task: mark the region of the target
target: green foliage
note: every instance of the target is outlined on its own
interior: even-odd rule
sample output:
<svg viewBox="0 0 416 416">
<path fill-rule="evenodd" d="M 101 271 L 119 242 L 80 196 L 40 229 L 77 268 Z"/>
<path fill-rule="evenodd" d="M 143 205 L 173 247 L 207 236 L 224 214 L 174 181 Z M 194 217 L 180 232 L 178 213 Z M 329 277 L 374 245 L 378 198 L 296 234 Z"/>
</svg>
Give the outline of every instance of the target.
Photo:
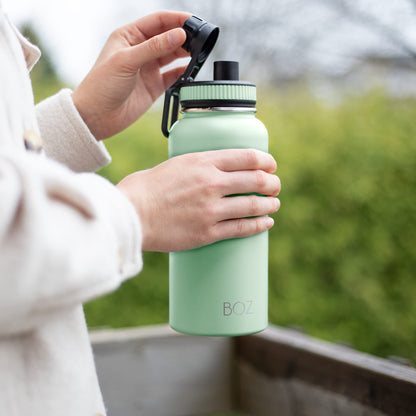
<svg viewBox="0 0 416 416">
<path fill-rule="evenodd" d="M 416 101 L 390 99 L 378 90 L 360 97 L 349 97 L 339 106 L 326 106 L 306 95 L 283 97 L 261 97 L 258 115 L 269 129 L 271 149 L 279 164 L 278 173 L 282 180 L 281 209 L 275 216 L 276 225 L 270 234 L 270 321 L 280 325 L 302 326 L 308 333 L 333 341 L 340 340 L 351 343 L 361 350 L 384 356 L 394 354 L 416 359 L 414 347 L 416 343 L 416 305 L 413 300 L 416 284 L 414 273 L 416 269 L 414 250 L 416 243 L 415 203 L 416 167 Z M 168 321 L 168 255 L 145 252 L 145 267 L 140 276 L 127 282 L 115 293 L 89 303 L 85 308 L 90 326 L 121 326 L 159 323 Z M 133 170 L 149 168 L 167 158 L 167 143 L 160 132 L 160 112 L 149 112 L 137 124 L 106 143 L 115 161 L 101 173 L 115 183 Z"/>
<path fill-rule="evenodd" d="M 413 120 L 416 114 L 416 103 L 411 100 L 393 100 L 376 91 L 361 97 L 351 97 L 338 107 L 325 107 L 316 101 L 277 102 L 258 114 L 268 123 L 271 136 L 271 150 L 280 163 L 279 173 L 283 184 L 281 209 L 277 217 L 277 225 L 271 235 L 270 262 L 270 321 L 283 325 L 295 324 L 304 328 L 310 333 L 331 340 L 342 340 L 353 344 L 360 349 L 384 356 L 395 354 L 415 359 L 416 325 L 416 307 L 413 297 L 416 289 L 414 248 L 416 243 L 415 203 L 416 167 L 416 126 Z"/>
</svg>

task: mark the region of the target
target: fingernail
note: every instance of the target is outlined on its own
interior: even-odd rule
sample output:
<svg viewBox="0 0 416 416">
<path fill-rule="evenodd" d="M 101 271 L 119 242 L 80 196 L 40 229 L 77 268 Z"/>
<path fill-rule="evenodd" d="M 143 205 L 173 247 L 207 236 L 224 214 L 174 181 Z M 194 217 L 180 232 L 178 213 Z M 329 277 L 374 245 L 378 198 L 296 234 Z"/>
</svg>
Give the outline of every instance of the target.
<svg viewBox="0 0 416 416">
<path fill-rule="evenodd" d="M 169 43 L 173 46 L 178 46 L 182 44 L 184 40 L 184 38 L 182 32 L 184 32 L 183 29 L 179 28 L 178 28 L 170 31 L 169 31 L 167 35 Z"/>
<path fill-rule="evenodd" d="M 280 209 L 280 204 L 281 206 L 280 200 L 278 198 L 274 198 L 275 200 L 275 207 L 276 211 Z"/>
<path fill-rule="evenodd" d="M 265 217 L 265 224 L 267 229 L 270 229 L 274 224 L 274 220 L 270 217 Z"/>
</svg>

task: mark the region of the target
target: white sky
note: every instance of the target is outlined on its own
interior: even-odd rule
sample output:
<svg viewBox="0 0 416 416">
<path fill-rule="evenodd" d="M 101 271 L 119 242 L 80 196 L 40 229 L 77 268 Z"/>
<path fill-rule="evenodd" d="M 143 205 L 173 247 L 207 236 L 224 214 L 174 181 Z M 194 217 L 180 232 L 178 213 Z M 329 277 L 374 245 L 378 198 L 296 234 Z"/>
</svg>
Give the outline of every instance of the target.
<svg viewBox="0 0 416 416">
<path fill-rule="evenodd" d="M 61 76 L 73 86 L 77 85 L 86 74 L 93 64 L 102 46 L 111 32 L 116 28 L 149 13 L 161 9 L 157 0 L 15 0 L 1 0 L 5 11 L 16 25 L 27 22 L 31 23 L 39 35 L 43 44 L 48 50 Z"/>
</svg>

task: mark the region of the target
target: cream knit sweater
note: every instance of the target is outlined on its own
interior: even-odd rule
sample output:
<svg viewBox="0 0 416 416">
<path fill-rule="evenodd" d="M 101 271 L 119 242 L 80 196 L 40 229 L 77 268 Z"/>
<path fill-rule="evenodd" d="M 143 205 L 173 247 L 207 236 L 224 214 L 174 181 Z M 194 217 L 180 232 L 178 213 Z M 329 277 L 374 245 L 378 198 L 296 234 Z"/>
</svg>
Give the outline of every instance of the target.
<svg viewBox="0 0 416 416">
<path fill-rule="evenodd" d="M 69 90 L 65 90 L 35 107 L 28 73 L 40 55 L 38 49 L 28 43 L 8 20 L 0 6 L 0 416 L 93 416 L 105 413 L 98 383 L 81 303 L 117 288 L 123 280 L 138 273 L 142 267 L 140 224 L 133 206 L 114 186 L 104 179 L 90 172 L 109 162 L 110 158 L 103 145 L 96 142 L 74 107 Z M 29 152 L 24 149 L 38 149 L 41 136 L 44 152 Z"/>
</svg>

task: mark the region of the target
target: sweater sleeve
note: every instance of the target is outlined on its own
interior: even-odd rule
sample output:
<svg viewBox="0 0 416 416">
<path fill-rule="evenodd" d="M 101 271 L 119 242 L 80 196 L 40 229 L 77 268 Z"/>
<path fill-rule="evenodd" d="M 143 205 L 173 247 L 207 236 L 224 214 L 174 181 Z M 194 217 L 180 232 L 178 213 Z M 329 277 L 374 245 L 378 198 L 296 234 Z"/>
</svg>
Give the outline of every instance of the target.
<svg viewBox="0 0 416 416">
<path fill-rule="evenodd" d="M 53 314 L 113 290 L 125 279 L 138 273 L 142 268 L 140 223 L 133 205 L 113 185 L 103 178 L 92 173 L 77 174 L 53 161 L 32 154 L 0 151 L 0 336 L 13 334 L 28 330 L 40 325 Z"/>
<path fill-rule="evenodd" d="M 94 172 L 106 165 L 112 160 L 103 143 L 96 140 L 81 117 L 73 103 L 70 89 L 63 89 L 57 94 L 44 100 L 36 106 L 36 114 L 43 142 L 43 147 L 47 156 L 67 166 L 75 172 Z"/>
</svg>

